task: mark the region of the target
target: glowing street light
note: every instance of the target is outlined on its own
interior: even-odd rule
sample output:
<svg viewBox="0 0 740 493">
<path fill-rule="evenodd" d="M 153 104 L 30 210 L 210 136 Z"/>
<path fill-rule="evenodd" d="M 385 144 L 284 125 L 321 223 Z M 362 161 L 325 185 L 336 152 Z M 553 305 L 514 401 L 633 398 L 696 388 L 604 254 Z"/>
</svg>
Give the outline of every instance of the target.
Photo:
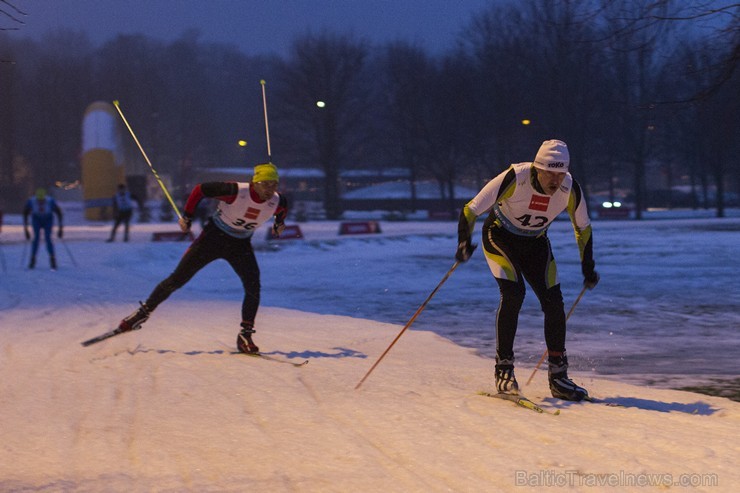
<svg viewBox="0 0 740 493">
<path fill-rule="evenodd" d="M 324 108 L 326 105 L 327 104 L 323 101 L 320 100 L 316 102 L 316 106 L 319 108 Z"/>
<path fill-rule="evenodd" d="M 528 119 L 523 119 L 522 121 L 521 119 L 521 124 L 525 126 L 532 124 L 530 123 L 532 122 Z"/>
<path fill-rule="evenodd" d="M 237 142 L 240 147 L 246 147 L 247 145 L 247 141 L 245 140 L 240 140 Z"/>
</svg>

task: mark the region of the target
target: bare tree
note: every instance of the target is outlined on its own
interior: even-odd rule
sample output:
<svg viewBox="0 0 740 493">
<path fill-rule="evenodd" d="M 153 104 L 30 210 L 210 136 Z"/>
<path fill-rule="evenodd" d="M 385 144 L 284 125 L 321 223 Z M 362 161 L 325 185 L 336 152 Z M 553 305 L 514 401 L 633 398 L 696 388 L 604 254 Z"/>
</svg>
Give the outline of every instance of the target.
<svg viewBox="0 0 740 493">
<path fill-rule="evenodd" d="M 452 217 L 456 217 L 460 206 L 455 195 L 455 185 L 459 178 L 474 160 L 474 151 L 480 147 L 474 143 L 478 134 L 475 129 L 475 120 L 470 116 L 475 114 L 474 109 L 477 103 L 473 88 L 473 70 L 468 59 L 455 53 L 442 58 L 435 71 L 428 97 L 430 106 L 428 114 L 429 138 L 423 162 L 425 167 L 438 181 L 442 198 L 446 199 L 447 210 Z"/>
<path fill-rule="evenodd" d="M 732 160 L 740 151 L 738 140 L 740 133 L 740 103 L 737 96 L 740 91 L 740 73 L 736 72 L 713 91 L 710 97 L 696 101 L 689 106 L 695 110 L 696 119 L 689 124 L 701 138 L 701 156 L 703 168 L 708 170 L 712 177 L 715 187 L 715 195 L 716 217 L 725 217 L 725 194 L 730 176 L 733 172 L 737 181 L 737 166 L 731 166 Z M 697 68 L 705 65 L 708 77 L 712 77 L 713 69 L 717 70 L 717 60 L 723 56 L 724 52 L 715 50 L 713 46 L 706 46 L 703 52 L 703 59 Z"/>
<path fill-rule="evenodd" d="M 29 159 L 32 171 L 34 186 L 50 187 L 57 181 L 73 181 L 79 174 L 77 162 L 81 137 L 81 116 L 89 101 L 92 89 L 91 72 L 91 45 L 86 35 L 69 31 L 58 31 L 48 35 L 43 42 L 47 48 L 35 58 L 25 60 L 21 68 L 25 82 L 16 93 L 17 114 L 25 116 L 19 120 L 19 151 Z M 24 118 L 29 115 L 39 115 L 34 118 Z"/>
<path fill-rule="evenodd" d="M 630 160 L 635 166 L 634 181 L 637 215 L 638 220 L 644 207 L 645 177 L 645 164 L 648 149 L 657 150 L 655 138 L 662 130 L 662 126 L 669 126 L 673 121 L 656 121 L 656 115 L 672 114 L 660 106 L 683 104 L 693 107 L 696 116 L 710 114 L 709 107 L 717 108 L 721 112 L 727 107 L 711 100 L 718 94 L 726 94 L 725 86 L 732 87 L 740 54 L 740 4 L 711 0 L 686 3 L 674 0 L 625 0 L 618 2 L 604 2 L 604 12 L 610 29 L 608 41 L 620 70 L 633 75 L 632 81 L 621 93 L 630 97 L 621 99 L 628 104 L 620 114 L 629 119 L 624 127 L 633 130 L 632 137 L 625 140 L 636 153 Z M 713 120 L 696 129 L 693 137 L 685 126 L 676 140 L 690 141 L 698 134 L 700 144 L 691 151 L 715 149 L 709 142 L 726 133 L 721 130 L 729 128 L 736 136 L 739 127 L 730 115 L 725 116 L 722 129 L 710 134 Z M 670 53 L 664 34 L 683 26 L 684 42 L 674 43 L 683 47 L 684 57 L 674 57 L 678 62 L 661 62 L 662 67 L 657 67 L 656 56 Z M 711 168 L 718 192 L 718 215 L 722 215 L 722 200 L 725 173 L 722 161 L 715 155 L 703 155 L 698 158 Z M 662 69 L 663 74 L 670 73 L 672 93 L 654 76 Z M 721 143 L 723 149 L 731 147 L 736 139 L 728 138 Z M 669 165 L 664 167 L 670 178 L 671 170 Z M 676 87 L 682 87 L 684 92 L 675 92 Z M 688 125 L 695 124 L 697 120 L 689 120 Z M 699 25 L 709 21 L 709 27 Z M 675 80 L 683 80 L 684 84 L 677 84 Z M 663 52 L 659 54 L 658 47 L 663 47 Z M 687 57 L 695 63 L 686 63 Z"/>
<path fill-rule="evenodd" d="M 308 34 L 295 40 L 289 59 L 281 67 L 282 86 L 279 92 L 277 110 L 277 124 L 282 130 L 284 141 L 283 145 L 306 153 L 309 158 L 316 159 L 325 175 L 324 190 L 324 207 L 328 219 L 336 219 L 342 216 L 339 179 L 341 167 L 351 160 L 362 136 L 360 129 L 365 123 L 363 119 L 370 110 L 369 99 L 364 71 L 369 49 L 364 41 L 359 41 L 348 35 L 333 35 L 325 32 L 319 35 Z"/>
<path fill-rule="evenodd" d="M 618 140 L 623 143 L 619 150 L 621 154 L 617 159 L 632 166 L 633 172 L 633 187 L 636 219 L 641 219 L 646 206 L 646 176 L 647 164 L 653 148 L 653 133 L 655 129 L 654 112 L 654 104 L 658 91 L 656 78 L 657 54 L 656 47 L 664 44 L 668 26 L 651 19 L 650 13 L 654 16 L 665 15 L 665 6 L 656 5 L 652 0 L 618 0 L 605 3 L 602 17 L 605 23 L 611 63 L 619 77 L 616 95 L 617 101 L 617 116 L 620 120 Z M 647 21 L 635 23 L 635 12 L 643 12 Z"/>
<path fill-rule="evenodd" d="M 690 2 L 674 0 L 656 0 L 654 5 L 647 12 L 639 13 L 645 15 L 643 19 L 637 18 L 633 20 L 635 29 L 646 22 L 656 22 L 669 23 L 678 27 L 691 30 L 693 42 L 699 45 L 722 46 L 721 55 L 716 57 L 710 67 L 706 67 L 713 75 L 691 95 L 687 95 L 684 100 L 700 100 L 708 98 L 717 91 L 736 74 L 740 60 L 740 3 L 721 0 L 705 0 Z"/>
<path fill-rule="evenodd" d="M 565 139 L 573 150 L 573 167 L 583 185 L 588 185 L 592 176 L 601 179 L 608 178 L 608 166 L 604 166 L 606 145 L 612 116 L 609 102 L 612 98 L 613 75 L 609 66 L 604 63 L 604 48 L 598 41 L 603 35 L 596 21 L 598 14 L 590 3 L 567 0 L 534 0 L 504 7 L 495 6 L 472 21 L 464 37 L 467 51 L 475 61 L 479 73 L 478 106 L 478 121 L 487 128 L 491 153 L 495 165 L 499 167 L 533 158 L 534 151 L 543 139 L 558 138 Z M 501 168 L 492 168 L 491 173 L 498 172 Z"/>
<path fill-rule="evenodd" d="M 165 48 L 163 43 L 141 35 L 120 35 L 101 47 L 97 52 L 95 70 L 95 99 L 111 102 L 118 99 L 148 156 L 160 172 L 169 173 L 170 169 L 162 162 L 165 154 L 163 144 L 171 141 L 161 129 L 171 127 L 163 122 L 170 120 L 167 104 L 167 90 L 162 62 Z M 133 140 L 127 136 L 128 133 L 122 125 L 121 130 L 127 137 L 122 140 L 127 175 L 145 176 L 149 173 L 147 165 Z"/>
<path fill-rule="evenodd" d="M 21 17 L 28 15 L 18 8 L 14 3 L 9 0 L 0 0 L 0 21 L 5 20 L 0 23 L 0 31 L 7 31 L 18 30 L 20 25 L 21 26 L 25 24 Z"/>
<path fill-rule="evenodd" d="M 540 48 L 536 38 L 530 38 L 521 26 L 529 24 L 520 5 L 493 6 L 474 18 L 465 30 L 461 41 L 465 52 L 475 67 L 476 82 L 473 90 L 478 100 L 474 116 L 483 134 L 485 167 L 484 176 L 493 177 L 522 155 L 520 145 L 528 139 L 533 127 L 523 128 L 521 121 L 526 120 L 538 122 L 538 117 L 535 113 L 536 109 L 530 90 L 532 86 L 528 63 L 531 52 Z"/>
<path fill-rule="evenodd" d="M 14 97 L 16 90 L 15 63 L 10 59 L 0 61 L 0 112 L 3 116 L 0 120 L 0 209 L 9 210 L 17 210 L 20 206 L 21 196 L 16 186 L 14 160 L 16 152 L 15 113 L 15 102 Z M 3 52 L 0 56 L 7 56 Z"/>
<path fill-rule="evenodd" d="M 426 153 L 426 145 L 429 141 L 428 110 L 430 104 L 428 86 L 433 79 L 433 62 L 421 48 L 401 42 L 388 45 L 384 58 L 384 70 L 386 89 L 383 107 L 387 109 L 388 129 L 402 162 L 409 171 L 411 203 L 411 209 L 416 210 L 416 184 L 423 158 Z"/>
</svg>

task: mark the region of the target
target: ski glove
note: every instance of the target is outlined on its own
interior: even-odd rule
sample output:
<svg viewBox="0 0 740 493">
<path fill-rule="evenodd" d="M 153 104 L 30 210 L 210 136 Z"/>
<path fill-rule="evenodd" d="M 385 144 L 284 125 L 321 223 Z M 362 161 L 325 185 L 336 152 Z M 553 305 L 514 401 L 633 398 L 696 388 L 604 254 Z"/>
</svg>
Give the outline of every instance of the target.
<svg viewBox="0 0 740 493">
<path fill-rule="evenodd" d="M 455 259 L 460 262 L 465 262 L 471 257 L 477 246 L 476 244 L 471 244 L 469 239 L 459 242 L 455 256 Z"/>
<path fill-rule="evenodd" d="M 274 237 L 278 237 L 281 235 L 285 228 L 285 224 L 282 222 L 275 222 L 273 225 L 272 229 L 272 233 Z"/>
<path fill-rule="evenodd" d="M 598 284 L 600 277 L 597 272 L 592 270 L 591 272 L 584 275 L 584 280 L 583 285 L 590 290 L 594 288 Z"/>
<path fill-rule="evenodd" d="M 57 235 L 59 239 L 62 239 L 63 237 L 63 229 L 62 225 L 59 225 Z"/>
<path fill-rule="evenodd" d="M 192 224 L 192 218 L 186 216 L 182 216 L 178 221 L 180 228 L 183 233 L 187 233 L 190 229 Z"/>
<path fill-rule="evenodd" d="M 30 232 L 29 231 L 27 227 L 25 227 L 24 230 L 26 240 L 30 240 L 31 238 Z"/>
</svg>

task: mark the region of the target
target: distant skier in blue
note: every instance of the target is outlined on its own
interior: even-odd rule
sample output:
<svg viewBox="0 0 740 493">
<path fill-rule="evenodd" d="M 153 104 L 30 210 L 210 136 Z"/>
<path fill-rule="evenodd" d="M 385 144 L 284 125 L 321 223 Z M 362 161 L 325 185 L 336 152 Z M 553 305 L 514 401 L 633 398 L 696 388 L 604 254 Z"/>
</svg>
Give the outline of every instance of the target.
<svg viewBox="0 0 740 493">
<path fill-rule="evenodd" d="M 23 221 L 26 240 L 30 240 L 31 236 L 28 227 L 28 219 L 31 215 L 31 226 L 33 229 L 33 237 L 29 269 L 35 268 L 36 262 L 36 256 L 39 245 L 41 231 L 45 232 L 44 233 L 46 248 L 49 255 L 50 266 L 53 270 L 57 268 L 54 247 L 52 240 L 52 229 L 54 221 L 54 214 L 56 214 L 58 221 L 58 237 L 63 238 L 63 214 L 53 197 L 47 195 L 46 190 L 42 188 L 37 188 L 34 196 L 28 199 L 23 211 Z"/>
<path fill-rule="evenodd" d="M 525 280 L 529 283 L 538 299 L 544 314 L 544 331 L 548 354 L 549 385 L 553 397 L 578 402 L 588 396 L 586 389 L 573 382 L 567 375 L 568 363 L 565 346 L 566 334 L 566 318 L 555 261 L 547 234 L 548 228 L 560 213 L 567 211 L 573 226 L 580 255 L 584 286 L 592 290 L 599 281 L 593 257 L 592 230 L 582 188 L 569 172 L 570 157 L 567 145 L 559 140 L 546 140 L 541 146 L 533 162 L 514 164 L 486 184 L 483 188 L 462 210 L 459 222 L 457 260 L 463 263 L 469 259 L 475 247 L 471 242 L 471 234 L 478 216 L 489 213 L 482 230 L 483 251 L 488 265 L 498 284 L 501 296 L 496 318 L 496 348 L 495 383 L 499 393 L 519 394 L 519 387 L 514 374 L 514 341 L 517 329 L 518 317 L 525 295 Z"/>
<path fill-rule="evenodd" d="M 123 242 L 129 242 L 129 232 L 130 222 L 133 211 L 133 204 L 134 198 L 127 189 L 126 184 L 119 184 L 116 193 L 112 199 L 114 215 L 114 223 L 109 237 L 107 242 L 114 242 L 118 227 L 123 223 L 124 227 L 124 233 Z"/>
</svg>

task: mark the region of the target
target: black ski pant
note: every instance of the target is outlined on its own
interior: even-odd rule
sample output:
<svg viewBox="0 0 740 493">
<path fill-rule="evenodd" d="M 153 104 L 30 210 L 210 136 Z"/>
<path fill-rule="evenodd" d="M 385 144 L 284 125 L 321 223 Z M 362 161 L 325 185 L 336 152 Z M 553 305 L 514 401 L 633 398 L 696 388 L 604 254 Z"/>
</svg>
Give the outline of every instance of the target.
<svg viewBox="0 0 740 493">
<path fill-rule="evenodd" d="M 538 237 L 526 237 L 513 234 L 498 226 L 493 226 L 483 230 L 483 244 L 487 260 L 499 286 L 500 300 L 496 320 L 496 346 L 498 359 L 514 359 L 514 342 L 518 325 L 518 318 L 525 296 L 525 279 L 531 287 L 538 299 L 544 315 L 544 330 L 545 340 L 548 350 L 554 352 L 565 352 L 566 326 L 563 299 L 560 285 L 557 281 L 557 271 L 549 240 L 545 234 Z"/>
<path fill-rule="evenodd" d="M 132 215 L 132 210 L 122 210 L 117 213 L 111 232 L 110 237 L 111 240 L 115 239 L 116 233 L 118 228 L 122 223 L 124 226 L 124 238 L 127 242 L 129 235 L 130 222 Z"/>
<path fill-rule="evenodd" d="M 171 275 L 157 285 L 145 303 L 151 312 L 175 291 L 184 285 L 200 270 L 208 264 L 217 259 L 223 259 L 227 261 L 241 280 L 244 290 L 244 297 L 241 310 L 242 322 L 254 323 L 260 300 L 260 273 L 251 243 L 251 238 L 240 239 L 230 236 L 217 228 L 213 223 L 209 222 L 198 237 L 190 246 Z"/>
</svg>

